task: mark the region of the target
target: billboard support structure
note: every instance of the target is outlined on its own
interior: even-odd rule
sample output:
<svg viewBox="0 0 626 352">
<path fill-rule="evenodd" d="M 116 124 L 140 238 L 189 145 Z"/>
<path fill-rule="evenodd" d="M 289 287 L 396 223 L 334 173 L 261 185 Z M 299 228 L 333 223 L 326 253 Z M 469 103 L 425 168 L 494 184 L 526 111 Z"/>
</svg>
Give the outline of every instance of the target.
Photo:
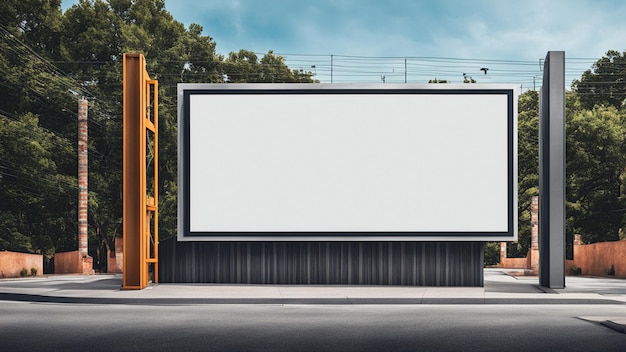
<svg viewBox="0 0 626 352">
<path fill-rule="evenodd" d="M 540 254 L 539 277 L 540 285 L 545 287 L 558 289 L 565 288 L 565 218 L 566 214 L 565 203 L 566 199 L 565 184 L 566 171 L 565 166 L 566 157 L 565 134 L 565 56 L 564 51 L 549 51 L 546 56 L 544 65 L 543 84 L 540 97 L 539 136 L 539 246 Z"/>
<path fill-rule="evenodd" d="M 123 119 L 124 123 L 123 138 L 123 289 L 142 289 L 148 286 L 151 281 L 158 283 L 158 81 L 149 79 L 144 56 L 140 54 L 123 54 Z"/>
</svg>

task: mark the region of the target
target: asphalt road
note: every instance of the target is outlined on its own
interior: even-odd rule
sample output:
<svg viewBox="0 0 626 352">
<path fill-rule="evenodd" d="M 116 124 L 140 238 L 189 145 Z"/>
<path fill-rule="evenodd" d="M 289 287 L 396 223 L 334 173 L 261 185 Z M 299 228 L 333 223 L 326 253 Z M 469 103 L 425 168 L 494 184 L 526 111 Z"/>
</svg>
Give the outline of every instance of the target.
<svg viewBox="0 0 626 352">
<path fill-rule="evenodd" d="M 237 285 L 189 285 L 163 284 L 137 291 L 120 290 L 122 276 L 58 276 L 0 281 L 0 352 L 11 351 L 626 351 L 626 281 L 606 278 L 567 277 L 567 288 L 551 290 L 539 287 L 537 277 L 514 277 L 496 269 L 485 269 L 485 288 L 423 287 Z"/>
<path fill-rule="evenodd" d="M 500 304 L 468 305 L 443 304 L 439 305 L 292 305 L 234 304 L 169 305 L 88 304 L 10 301 L 0 301 L 0 351 L 626 351 L 626 335 L 606 327 L 595 321 L 593 317 L 615 315 L 626 316 L 626 304 L 546 304 L 504 305 Z"/>
</svg>

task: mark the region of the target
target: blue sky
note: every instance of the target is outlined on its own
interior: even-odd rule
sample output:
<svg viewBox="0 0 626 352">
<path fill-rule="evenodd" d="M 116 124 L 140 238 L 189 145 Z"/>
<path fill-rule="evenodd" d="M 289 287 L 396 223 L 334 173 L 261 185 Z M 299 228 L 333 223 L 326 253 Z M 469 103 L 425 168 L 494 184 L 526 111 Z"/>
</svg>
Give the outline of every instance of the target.
<svg viewBox="0 0 626 352">
<path fill-rule="evenodd" d="M 541 61 L 549 50 L 565 50 L 567 83 L 576 78 L 609 49 L 626 51 L 626 2 L 619 0 L 524 0 L 312 0 L 166 0 L 166 8 L 175 19 L 185 24 L 197 23 L 203 26 L 205 35 L 210 35 L 217 44 L 217 52 L 224 55 L 243 48 L 263 54 L 270 50 L 284 56 L 291 67 L 314 71 L 323 82 L 328 81 L 331 64 L 337 81 L 364 80 L 381 81 L 384 75 L 388 81 L 422 81 L 430 77 L 460 82 L 464 72 L 481 82 L 509 82 L 531 87 L 534 79 L 541 79 Z M 62 0 L 65 9 L 78 1 Z M 490 69 L 487 75 L 480 70 L 483 66 Z"/>
</svg>

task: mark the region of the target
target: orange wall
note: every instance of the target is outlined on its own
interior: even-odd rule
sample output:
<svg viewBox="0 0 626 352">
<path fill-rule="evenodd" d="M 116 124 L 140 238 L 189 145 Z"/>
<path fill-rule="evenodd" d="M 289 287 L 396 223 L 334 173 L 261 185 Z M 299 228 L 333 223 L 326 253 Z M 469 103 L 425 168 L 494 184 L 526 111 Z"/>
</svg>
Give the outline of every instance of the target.
<svg viewBox="0 0 626 352">
<path fill-rule="evenodd" d="M 109 253 L 107 264 L 107 273 L 123 273 L 123 239 L 119 237 L 115 237 L 115 246 L 114 253 Z"/>
<path fill-rule="evenodd" d="M 43 273 L 43 255 L 22 253 L 4 251 L 0 253 L 0 278 L 9 278 L 20 277 L 20 272 L 25 268 L 28 272 L 29 277 L 31 274 L 31 268 L 37 268 L 37 276 L 41 276 Z"/>
<path fill-rule="evenodd" d="M 620 277 L 626 277 L 626 240 L 621 241 L 606 242 L 583 245 L 574 245 L 574 259 L 571 264 L 567 266 L 568 274 L 571 273 L 570 268 L 574 265 L 582 269 L 582 275 L 597 276 L 607 276 L 608 271 L 613 264 L 615 272 L 615 276 Z"/>
<path fill-rule="evenodd" d="M 54 257 L 54 262 L 55 274 L 94 274 L 93 265 L 93 258 L 89 256 L 84 256 L 78 251 L 73 251 L 71 252 L 56 253 Z"/>
<path fill-rule="evenodd" d="M 515 269 L 529 269 L 530 267 L 528 263 L 528 258 L 502 258 L 501 256 L 499 266 L 500 268 Z"/>
<path fill-rule="evenodd" d="M 574 243 L 574 260 L 566 260 L 566 275 L 572 275 L 571 268 L 575 266 L 582 269 L 582 275 L 595 276 L 608 276 L 609 269 L 613 266 L 616 277 L 626 277 L 626 240 L 621 241 L 606 242 L 583 245 Z M 518 269 L 531 269 L 530 260 L 527 255 L 527 258 L 505 258 L 506 252 L 502 249 L 499 267 L 503 268 Z M 528 251 L 532 258 L 538 260 L 538 253 L 534 255 L 534 251 Z"/>
<path fill-rule="evenodd" d="M 71 252 L 56 253 L 54 257 L 54 262 L 55 274 L 83 273 L 83 263 L 81 257 L 80 251 L 73 251 Z"/>
</svg>

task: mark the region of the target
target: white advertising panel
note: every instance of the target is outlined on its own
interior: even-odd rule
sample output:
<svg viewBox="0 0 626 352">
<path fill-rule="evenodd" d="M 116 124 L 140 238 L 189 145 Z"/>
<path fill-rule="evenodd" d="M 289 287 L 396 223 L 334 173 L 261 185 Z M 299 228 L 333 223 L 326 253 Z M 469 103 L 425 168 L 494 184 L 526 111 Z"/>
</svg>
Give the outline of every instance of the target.
<svg viewBox="0 0 626 352">
<path fill-rule="evenodd" d="M 395 85 L 285 85 L 251 84 L 188 85 L 179 85 L 179 240 L 414 240 L 446 241 L 516 240 L 517 230 L 517 164 L 516 95 L 513 86 L 455 85 Z"/>
</svg>

